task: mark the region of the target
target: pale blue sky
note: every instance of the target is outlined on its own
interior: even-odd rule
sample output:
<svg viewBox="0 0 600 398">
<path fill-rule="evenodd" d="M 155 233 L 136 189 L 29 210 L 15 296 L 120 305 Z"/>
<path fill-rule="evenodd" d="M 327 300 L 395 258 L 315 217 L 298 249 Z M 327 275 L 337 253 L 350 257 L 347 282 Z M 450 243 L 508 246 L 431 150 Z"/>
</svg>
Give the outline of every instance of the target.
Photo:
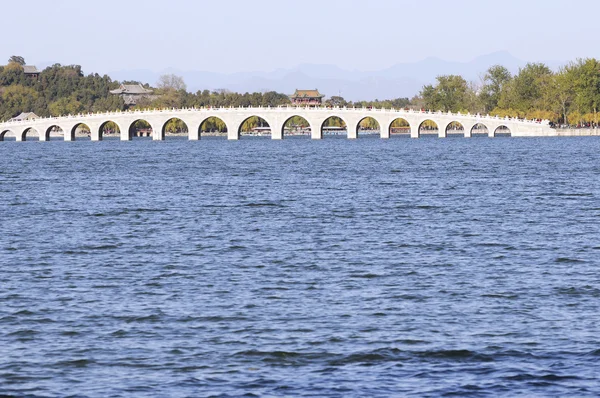
<svg viewBox="0 0 600 398">
<path fill-rule="evenodd" d="M 289 68 L 301 63 L 334 64 L 346 69 L 373 70 L 386 68 L 396 63 L 417 61 L 430 56 L 455 61 L 468 61 L 480 55 L 506 50 L 524 61 L 561 60 L 599 56 L 597 19 L 600 15 L 600 2 L 593 0 L 360 0 L 215 0 L 211 1 L 155 0 L 30 0 L 25 3 L 14 1 L 3 3 L 2 30 L 0 38 L 0 63 L 12 55 L 23 55 L 30 64 L 60 63 L 82 65 L 85 71 L 103 73 L 125 69 L 149 69 L 157 71 L 170 67 L 185 70 L 232 72 Z"/>
</svg>

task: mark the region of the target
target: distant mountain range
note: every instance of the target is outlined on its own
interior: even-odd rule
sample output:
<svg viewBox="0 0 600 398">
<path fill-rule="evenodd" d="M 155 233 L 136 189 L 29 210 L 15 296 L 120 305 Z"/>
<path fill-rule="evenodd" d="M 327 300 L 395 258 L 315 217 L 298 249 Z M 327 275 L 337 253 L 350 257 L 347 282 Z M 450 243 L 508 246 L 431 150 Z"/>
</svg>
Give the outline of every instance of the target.
<svg viewBox="0 0 600 398">
<path fill-rule="evenodd" d="M 419 93 L 423 85 L 434 82 L 437 75 L 459 74 L 469 81 L 479 81 L 481 77 L 490 66 L 498 64 L 505 66 L 515 74 L 526 62 L 516 58 L 507 52 L 497 52 L 478 57 L 469 62 L 453 62 L 431 57 L 415 63 L 401 63 L 380 71 L 355 71 L 347 70 L 331 65 L 302 64 L 292 69 L 279 69 L 269 72 L 243 72 L 228 74 L 209 72 L 168 69 L 157 72 L 144 69 L 115 71 L 109 74 L 114 80 L 135 80 L 154 85 L 161 74 L 172 73 L 183 77 L 188 87 L 188 91 L 225 89 L 236 92 L 254 92 L 275 91 L 290 94 L 296 89 L 311 89 L 318 88 L 320 92 L 328 97 L 338 95 L 352 101 L 411 97 Z M 553 69 L 558 68 L 563 62 L 549 60 L 546 64 Z"/>
</svg>

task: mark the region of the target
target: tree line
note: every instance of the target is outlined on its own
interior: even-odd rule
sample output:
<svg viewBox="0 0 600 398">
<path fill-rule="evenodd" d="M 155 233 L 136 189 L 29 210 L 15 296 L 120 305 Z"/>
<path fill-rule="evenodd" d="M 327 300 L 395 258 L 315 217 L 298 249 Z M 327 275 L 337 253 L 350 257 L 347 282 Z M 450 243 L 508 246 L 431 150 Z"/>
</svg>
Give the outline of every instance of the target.
<svg viewBox="0 0 600 398">
<path fill-rule="evenodd" d="M 80 66 L 64 66 L 56 64 L 47 68 L 37 76 L 29 76 L 24 73 L 23 64 L 13 61 L 4 66 L 0 66 L 0 120 L 7 120 L 23 112 L 33 112 L 39 116 L 53 116 L 79 113 L 84 112 L 99 112 L 111 110 L 121 110 L 125 108 L 123 101 L 120 97 L 110 95 L 109 90 L 118 87 L 118 83 L 113 81 L 107 76 L 101 76 L 97 74 L 84 75 Z"/>
<path fill-rule="evenodd" d="M 353 106 L 358 107 L 423 109 L 485 114 L 533 119 L 545 119 L 559 125 L 572 126 L 597 126 L 600 103 L 600 62 L 592 57 L 568 63 L 555 72 L 543 63 L 529 63 L 513 75 L 507 68 L 497 65 L 490 67 L 483 75 L 480 82 L 469 82 L 460 75 L 440 75 L 434 84 L 425 85 L 417 96 L 410 98 L 350 102 L 339 96 L 333 96 L 325 101 L 324 106 Z M 121 82 L 112 80 L 108 75 L 84 74 L 80 66 L 55 64 L 43 70 L 36 76 L 26 75 L 24 71 L 25 59 L 13 55 L 6 66 L 0 66 L 0 120 L 7 120 L 23 112 L 33 112 L 39 116 L 57 116 L 69 114 L 123 110 L 128 109 L 120 96 L 110 94 L 110 90 L 118 88 Z M 289 96 L 274 91 L 262 93 L 237 93 L 224 90 L 200 90 L 194 93 L 188 92 L 183 78 L 173 75 L 162 75 L 154 88 L 146 83 L 141 85 L 154 90 L 154 95 L 143 99 L 130 108 L 137 109 L 152 108 L 277 106 L 290 104 Z M 207 131 L 223 130 L 225 125 L 217 119 L 209 120 L 205 127 Z M 257 118 L 247 121 L 246 129 L 260 126 L 265 122 Z M 288 127 L 302 128 L 306 121 L 290 120 Z M 365 120 L 360 126 L 365 129 L 377 127 L 372 120 Z M 342 126 L 344 121 L 333 118 L 327 122 L 331 126 Z M 123 84 L 139 84 L 136 80 Z M 182 126 L 173 125 L 173 131 Z"/>
<path fill-rule="evenodd" d="M 424 86 L 419 96 L 425 109 L 476 113 L 532 119 L 541 119 L 548 120 L 557 125 L 576 127 L 596 127 L 599 121 L 598 113 L 600 104 L 600 62 L 592 57 L 568 63 L 554 72 L 544 63 L 529 63 L 513 76 L 505 67 L 498 65 L 490 67 L 484 75 L 480 83 L 468 83 L 463 77 L 456 75 L 437 76 L 436 84 Z"/>
</svg>

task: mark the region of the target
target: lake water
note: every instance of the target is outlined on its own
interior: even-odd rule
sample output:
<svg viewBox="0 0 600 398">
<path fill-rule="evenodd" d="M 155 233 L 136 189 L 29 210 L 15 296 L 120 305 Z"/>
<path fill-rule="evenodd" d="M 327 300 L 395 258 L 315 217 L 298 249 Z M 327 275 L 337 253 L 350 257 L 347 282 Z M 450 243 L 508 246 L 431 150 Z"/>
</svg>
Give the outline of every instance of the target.
<svg viewBox="0 0 600 398">
<path fill-rule="evenodd" d="M 409 396 L 600 396 L 600 141 L 596 138 L 563 138 L 381 139 L 360 137 L 356 142 L 337 137 L 322 140 L 247 138 L 234 143 L 212 137 L 193 143 L 183 139 L 155 141 L 0 142 L 0 395 L 20 397 L 76 397 L 301 396 L 324 397 Z"/>
</svg>

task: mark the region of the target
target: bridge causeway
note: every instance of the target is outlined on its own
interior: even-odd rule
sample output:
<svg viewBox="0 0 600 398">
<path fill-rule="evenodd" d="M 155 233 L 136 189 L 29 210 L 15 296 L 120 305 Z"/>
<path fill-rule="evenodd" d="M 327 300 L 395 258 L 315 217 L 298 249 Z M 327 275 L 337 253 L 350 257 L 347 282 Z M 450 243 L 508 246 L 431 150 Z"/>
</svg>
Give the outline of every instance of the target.
<svg viewBox="0 0 600 398">
<path fill-rule="evenodd" d="M 477 128 L 485 127 L 490 138 L 508 129 L 513 137 L 553 136 L 557 135 L 555 130 L 551 128 L 548 121 L 536 121 L 511 118 L 500 118 L 496 116 L 397 109 L 373 109 L 369 108 L 323 107 L 314 108 L 306 107 L 280 106 L 282 107 L 246 107 L 196 108 L 124 111 L 62 116 L 0 123 L 0 142 L 7 136 L 12 136 L 18 141 L 26 141 L 28 134 L 34 134 L 42 141 L 49 141 L 51 132 L 61 130 L 65 141 L 75 141 L 75 131 L 84 125 L 89 129 L 91 141 L 100 141 L 103 137 L 103 132 L 108 122 L 112 122 L 119 128 L 121 140 L 127 141 L 132 139 L 134 132 L 134 123 L 144 120 L 152 127 L 152 140 L 164 140 L 168 121 L 178 119 L 184 122 L 188 129 L 189 140 L 199 140 L 202 134 L 201 129 L 203 122 L 210 118 L 220 118 L 227 127 L 227 138 L 231 140 L 239 140 L 243 123 L 249 118 L 256 116 L 265 120 L 271 129 L 271 139 L 283 139 L 285 134 L 284 127 L 288 120 L 296 116 L 304 118 L 309 124 L 312 139 L 322 139 L 325 121 L 331 117 L 338 117 L 346 123 L 347 138 L 352 139 L 358 138 L 359 125 L 365 118 L 372 118 L 378 123 L 381 138 L 389 138 L 393 122 L 400 119 L 410 126 L 410 136 L 417 139 L 421 133 L 421 126 L 427 121 L 434 122 L 438 127 L 438 137 L 446 137 L 450 127 L 458 123 L 464 128 L 463 133 L 465 137 L 471 137 Z"/>
</svg>

